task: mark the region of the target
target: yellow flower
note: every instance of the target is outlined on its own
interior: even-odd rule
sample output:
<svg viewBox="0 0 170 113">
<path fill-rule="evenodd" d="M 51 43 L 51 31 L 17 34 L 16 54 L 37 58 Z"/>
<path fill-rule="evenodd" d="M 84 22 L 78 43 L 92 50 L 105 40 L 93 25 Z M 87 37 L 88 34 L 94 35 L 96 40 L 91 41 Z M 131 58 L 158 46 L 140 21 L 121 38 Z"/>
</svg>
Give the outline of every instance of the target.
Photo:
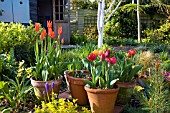
<svg viewBox="0 0 170 113">
<path fill-rule="evenodd" d="M 135 86 L 135 88 L 138 92 L 144 89 L 143 87 L 139 86 Z"/>
<path fill-rule="evenodd" d="M 17 77 L 21 77 L 21 72 L 18 72 Z"/>
<path fill-rule="evenodd" d="M 149 107 L 150 106 L 152 102 L 152 98 L 150 98 L 148 102 Z"/>
</svg>

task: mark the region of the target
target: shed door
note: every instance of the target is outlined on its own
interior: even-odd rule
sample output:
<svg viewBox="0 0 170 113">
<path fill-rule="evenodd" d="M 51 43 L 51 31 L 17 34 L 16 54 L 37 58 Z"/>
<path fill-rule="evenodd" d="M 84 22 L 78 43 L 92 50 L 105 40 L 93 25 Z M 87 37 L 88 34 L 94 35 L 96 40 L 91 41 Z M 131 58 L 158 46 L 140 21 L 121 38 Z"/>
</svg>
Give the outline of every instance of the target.
<svg viewBox="0 0 170 113">
<path fill-rule="evenodd" d="M 14 18 L 14 22 L 29 23 L 30 19 L 29 4 L 29 0 L 13 0 L 14 2 L 13 1 L 13 6 L 14 10 L 13 8 Z"/>
<path fill-rule="evenodd" d="M 16 22 L 25 23 L 29 23 L 30 19 L 29 4 L 29 0 L 0 0 L 0 9 L 4 10 L 4 12 L 3 12 L 1 17 L 0 15 L 0 21 L 7 22 Z"/>
<path fill-rule="evenodd" d="M 2 13 L 2 16 L 0 16 L 0 21 L 7 22 L 12 22 L 13 20 L 12 6 L 12 0 L 0 0 L 0 11 L 1 9 L 5 12 Z"/>
<path fill-rule="evenodd" d="M 61 37 L 62 38 L 64 38 L 65 42 L 65 44 L 69 44 L 70 42 L 70 27 L 69 12 L 69 0 L 55 0 L 55 16 L 56 30 L 58 30 L 58 27 L 61 26 L 63 27 L 63 33 Z"/>
</svg>

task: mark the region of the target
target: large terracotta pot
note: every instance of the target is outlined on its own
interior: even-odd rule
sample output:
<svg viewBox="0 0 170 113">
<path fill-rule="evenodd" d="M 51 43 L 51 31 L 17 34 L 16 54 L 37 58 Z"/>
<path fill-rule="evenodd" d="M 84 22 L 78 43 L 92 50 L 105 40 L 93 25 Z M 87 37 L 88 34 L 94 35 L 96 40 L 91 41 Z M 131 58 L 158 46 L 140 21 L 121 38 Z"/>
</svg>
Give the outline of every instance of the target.
<svg viewBox="0 0 170 113">
<path fill-rule="evenodd" d="M 74 70 L 73 72 L 65 71 L 65 75 L 64 75 L 66 79 L 68 86 L 69 89 L 71 93 L 72 98 L 77 99 L 78 99 L 77 102 L 77 104 L 81 105 L 85 105 L 89 104 L 89 103 L 86 91 L 85 91 L 84 87 L 86 84 L 83 80 L 84 78 L 77 78 L 73 77 L 73 74 L 75 74 Z M 88 72 L 84 70 L 83 73 L 85 73 L 89 74 Z M 82 71 L 78 70 L 76 71 L 79 73 Z M 91 80 L 91 78 L 85 78 L 87 79 Z"/>
<path fill-rule="evenodd" d="M 85 86 L 86 87 L 84 87 L 87 93 L 90 104 L 91 109 L 92 113 L 113 113 L 114 111 L 114 107 L 118 92 L 119 92 L 119 88 L 117 85 L 117 88 L 113 89 L 92 89 Z"/>
<path fill-rule="evenodd" d="M 134 82 L 119 82 L 115 83 L 120 87 L 120 90 L 117 97 L 116 104 L 120 104 L 124 105 L 128 102 L 130 101 L 133 91 L 133 87 L 136 85 L 136 81 L 132 81 Z"/>
<path fill-rule="evenodd" d="M 46 82 L 48 82 L 49 86 L 49 88 L 48 92 L 49 96 L 51 97 L 52 91 L 52 87 L 51 86 L 53 81 L 54 83 L 54 85 L 53 92 L 58 95 L 59 94 L 60 86 L 62 83 L 62 78 L 64 77 L 60 76 L 61 77 L 57 80 L 45 81 L 37 81 L 32 78 L 30 79 L 31 81 L 31 83 L 34 88 L 34 92 L 37 98 L 41 100 L 45 100 L 46 97 L 47 99 L 47 94 L 46 96 L 47 93 L 45 94 L 43 94 L 44 91 L 47 92 L 45 87 Z"/>
</svg>

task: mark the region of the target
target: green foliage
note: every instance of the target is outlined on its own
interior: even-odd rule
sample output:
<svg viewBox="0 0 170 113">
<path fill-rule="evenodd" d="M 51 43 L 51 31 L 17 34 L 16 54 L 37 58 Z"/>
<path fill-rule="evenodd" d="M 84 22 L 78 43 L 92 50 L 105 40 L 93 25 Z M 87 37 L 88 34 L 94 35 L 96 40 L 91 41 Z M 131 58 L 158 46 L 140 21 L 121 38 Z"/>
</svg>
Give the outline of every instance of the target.
<svg viewBox="0 0 170 113">
<path fill-rule="evenodd" d="M 163 44 L 157 43 L 159 44 L 153 44 L 150 48 L 151 51 L 155 53 L 159 53 L 162 52 L 167 51 L 167 45 L 162 43 Z"/>
<path fill-rule="evenodd" d="M 72 32 L 70 39 L 70 43 L 74 45 L 83 45 L 87 43 L 88 42 L 87 37 L 83 36 L 78 33 L 78 31 L 74 31 L 76 32 Z"/>
<path fill-rule="evenodd" d="M 133 78 L 138 75 L 138 72 L 142 69 L 143 65 L 141 64 L 139 65 L 135 59 L 135 56 L 131 56 L 130 58 L 126 57 L 125 52 L 120 52 L 122 51 L 115 53 L 116 59 L 117 57 L 117 62 L 114 67 L 114 77 L 115 75 L 118 79 L 119 77 L 119 81 L 124 82 L 129 82 L 133 81 Z"/>
<path fill-rule="evenodd" d="M 14 57 L 14 51 L 12 48 L 9 53 L 10 54 L 0 54 L 0 80 L 4 80 L 6 79 L 2 76 L 7 76 L 12 79 L 14 79 L 17 74 L 17 63 Z"/>
<path fill-rule="evenodd" d="M 42 102 L 41 104 L 42 108 L 40 107 L 35 107 L 35 113 L 90 113 L 90 112 L 87 108 L 83 107 L 81 107 L 83 108 L 78 110 L 78 105 L 74 102 L 76 102 L 76 100 L 72 100 L 74 101 L 72 102 L 68 100 L 60 99 L 55 99 L 52 97 L 53 98 L 52 101 L 47 103 L 43 101 Z"/>
<path fill-rule="evenodd" d="M 137 46 L 138 45 L 137 40 L 135 40 L 131 38 L 127 39 L 128 38 L 124 38 L 122 39 L 121 37 L 121 39 L 117 37 L 107 36 L 109 37 L 105 37 L 104 40 L 104 42 L 109 45 L 113 45 L 120 46 L 121 45 L 126 46 L 130 45 L 128 46 Z"/>
<path fill-rule="evenodd" d="M 75 8 L 80 9 L 98 9 L 96 8 L 98 7 L 97 0 L 94 1 L 93 3 L 89 0 L 72 0 L 71 3 L 72 6 L 71 6 L 74 10 Z"/>
<path fill-rule="evenodd" d="M 61 45 L 59 41 L 60 37 L 60 35 L 59 34 L 58 38 L 54 38 L 53 40 L 50 36 L 45 36 L 42 40 L 37 38 L 36 40 L 35 49 L 36 62 L 35 65 L 35 72 L 34 70 L 33 74 L 36 80 L 47 81 L 51 80 L 52 79 L 57 80 L 59 78 L 59 74 L 65 69 L 63 68 L 65 64 L 62 60 L 61 53 Z"/>
<path fill-rule="evenodd" d="M 161 65 L 161 69 L 166 70 L 164 71 L 170 72 L 170 59 L 168 60 L 163 61 L 163 63 Z"/>
<path fill-rule="evenodd" d="M 19 47 L 20 47 L 26 44 L 27 44 L 27 48 L 29 49 L 32 45 L 34 42 L 36 38 L 34 38 L 38 36 L 36 35 L 40 33 L 39 32 L 35 32 L 34 27 L 34 25 L 30 23 L 30 25 L 29 26 L 25 26 L 19 23 L 5 23 L 1 22 L 0 25 L 0 53 L 4 53 L 9 51 L 11 47 L 12 48 L 16 49 L 14 48 Z"/>
<path fill-rule="evenodd" d="M 142 109 L 149 112 L 150 113 L 164 113 L 169 112 L 170 108 L 169 109 L 170 104 L 169 93 L 166 82 L 165 81 L 165 80 L 160 71 L 158 71 L 158 72 L 154 70 L 154 75 L 152 75 L 151 79 L 149 79 L 150 82 L 149 83 L 145 89 L 144 88 L 144 92 L 142 91 L 141 91 L 137 93 L 136 92 L 138 99 L 139 99 L 142 106 L 143 106 Z"/>
<path fill-rule="evenodd" d="M 8 111 L 12 110 L 16 112 L 19 112 L 19 107 L 22 103 L 24 106 L 25 107 L 27 99 L 28 95 L 29 97 L 29 92 L 34 88 L 29 85 L 30 81 L 30 79 L 29 78 L 25 78 L 31 73 L 27 71 L 29 70 L 25 70 L 25 68 L 23 64 L 24 63 L 20 63 L 19 67 L 18 68 L 18 75 L 14 80 L 9 78 L 6 76 L 4 77 L 8 78 L 9 81 L 8 82 L 0 81 L 0 98 L 2 99 L 6 99 L 7 101 L 10 105 L 10 106 L 6 107 L 8 106 L 1 106 L 1 110 L 4 112 L 10 112 Z"/>
<path fill-rule="evenodd" d="M 146 35 L 146 40 L 147 38 L 149 42 L 156 43 L 161 43 L 168 44 L 170 41 L 170 22 L 168 21 L 167 21 L 162 25 L 161 24 L 160 28 L 152 30 L 153 29 L 148 29 L 143 31 L 143 33 L 147 34 Z"/>
<path fill-rule="evenodd" d="M 92 41 L 96 42 L 95 41 L 97 42 L 98 36 L 98 31 L 96 26 L 92 27 L 85 27 L 84 30 L 84 36 L 86 36 L 88 41 L 92 42 L 90 41 Z"/>
<path fill-rule="evenodd" d="M 107 37 L 108 34 L 108 36 L 112 35 L 111 36 L 120 38 L 124 39 L 122 38 L 129 38 L 136 39 L 137 37 L 137 19 L 135 18 L 136 16 L 136 4 L 127 4 L 125 5 L 124 5 L 120 7 L 119 8 L 114 14 L 110 21 L 108 21 L 105 25 L 105 30 L 104 32 Z"/>
</svg>

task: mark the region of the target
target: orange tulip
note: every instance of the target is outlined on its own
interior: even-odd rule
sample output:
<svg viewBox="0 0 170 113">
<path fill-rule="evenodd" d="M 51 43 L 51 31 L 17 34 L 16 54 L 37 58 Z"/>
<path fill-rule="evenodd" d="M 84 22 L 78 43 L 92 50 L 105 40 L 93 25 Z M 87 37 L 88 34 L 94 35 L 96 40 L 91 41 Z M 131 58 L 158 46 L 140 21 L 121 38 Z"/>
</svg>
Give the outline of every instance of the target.
<svg viewBox="0 0 170 113">
<path fill-rule="evenodd" d="M 46 30 L 45 29 L 41 32 L 40 39 L 41 40 L 43 40 L 46 35 Z"/>
<path fill-rule="evenodd" d="M 35 31 L 39 31 L 40 29 L 40 24 L 39 23 L 35 23 Z"/>
<path fill-rule="evenodd" d="M 103 54 L 104 52 L 101 50 L 99 50 L 99 55 Z"/>
<path fill-rule="evenodd" d="M 58 35 L 61 35 L 62 33 L 62 27 L 61 25 L 58 29 Z"/>
<path fill-rule="evenodd" d="M 50 37 L 53 31 L 52 30 L 52 29 L 53 28 L 48 28 L 48 34 Z"/>
<path fill-rule="evenodd" d="M 96 55 L 94 56 L 98 56 L 99 52 L 96 50 L 95 49 L 92 53 Z"/>
<path fill-rule="evenodd" d="M 51 33 L 51 38 L 54 39 L 55 38 L 55 34 L 53 30 Z"/>
<path fill-rule="evenodd" d="M 48 28 L 52 28 L 52 21 L 47 21 L 47 26 Z"/>
</svg>

